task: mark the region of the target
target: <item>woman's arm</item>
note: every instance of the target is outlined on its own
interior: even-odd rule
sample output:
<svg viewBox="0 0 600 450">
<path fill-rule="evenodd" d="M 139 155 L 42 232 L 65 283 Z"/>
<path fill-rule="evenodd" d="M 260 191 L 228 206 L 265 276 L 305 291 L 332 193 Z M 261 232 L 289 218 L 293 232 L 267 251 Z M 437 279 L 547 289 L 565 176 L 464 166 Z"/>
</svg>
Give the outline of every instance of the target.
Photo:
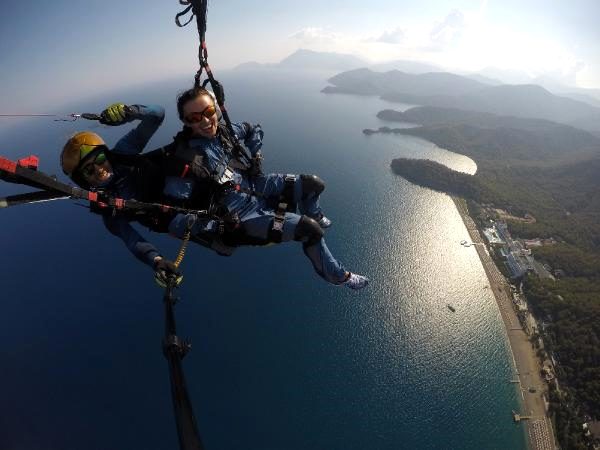
<svg viewBox="0 0 600 450">
<path fill-rule="evenodd" d="M 261 150 L 262 146 L 262 140 L 264 136 L 264 133 L 260 125 L 261 124 L 252 125 L 247 122 L 243 122 L 239 124 L 231 124 L 234 130 L 239 139 L 243 142 L 250 152 L 252 156 L 256 156 L 257 153 Z"/>
</svg>

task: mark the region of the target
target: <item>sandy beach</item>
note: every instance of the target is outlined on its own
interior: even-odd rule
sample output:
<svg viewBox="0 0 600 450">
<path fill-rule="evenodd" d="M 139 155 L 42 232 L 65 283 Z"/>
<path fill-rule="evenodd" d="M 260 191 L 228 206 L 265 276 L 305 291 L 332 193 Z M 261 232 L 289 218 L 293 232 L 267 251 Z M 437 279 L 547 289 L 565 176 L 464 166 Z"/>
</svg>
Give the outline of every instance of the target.
<svg viewBox="0 0 600 450">
<path fill-rule="evenodd" d="M 493 292 L 503 320 L 511 350 L 521 398 L 521 410 L 517 412 L 521 419 L 519 423 L 526 427 L 530 450 L 552 450 L 556 448 L 551 422 L 547 415 L 545 401 L 543 396 L 547 391 L 547 385 L 541 376 L 541 363 L 529 338 L 519 321 L 513 306 L 511 290 L 508 282 L 498 269 L 488 253 L 486 246 L 476 225 L 468 213 L 468 209 L 464 200 L 452 197 L 469 233 L 471 241 L 474 245 L 487 275 L 490 288 Z M 512 413 L 507 410 L 507 416 Z"/>
</svg>

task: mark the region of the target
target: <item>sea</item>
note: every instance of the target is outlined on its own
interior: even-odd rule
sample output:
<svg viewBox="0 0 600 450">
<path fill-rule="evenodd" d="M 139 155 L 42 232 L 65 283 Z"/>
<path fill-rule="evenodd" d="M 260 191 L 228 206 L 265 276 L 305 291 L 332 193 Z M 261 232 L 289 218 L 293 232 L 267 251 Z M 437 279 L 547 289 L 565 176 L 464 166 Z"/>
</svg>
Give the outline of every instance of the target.
<svg viewBox="0 0 600 450">
<path fill-rule="evenodd" d="M 468 174 L 477 171 L 474 161 L 413 136 L 363 134 L 362 129 L 388 125 L 375 117 L 382 108 L 407 109 L 412 105 L 389 104 L 376 97 L 322 94 L 331 73 L 274 69 L 216 73 L 225 86 L 228 111 L 233 120 L 260 123 L 265 131 L 263 153 L 267 172 L 317 174 L 327 182 L 321 203 L 333 226 L 326 231 L 326 244 L 347 269 L 370 277 L 370 285 L 361 292 L 327 284 L 315 274 L 299 243 L 241 248 L 232 257 L 221 257 L 191 244 L 182 265 L 184 277 L 175 311 L 179 335 L 192 341 L 192 349 L 182 362 L 200 433 L 207 450 L 492 449 L 526 449 L 524 429 L 512 421 L 511 410 L 519 408 L 520 394 L 512 383 L 514 365 L 501 317 L 475 249 L 459 245 L 469 236 L 450 196 L 415 186 L 391 172 L 390 163 L 396 157 L 431 159 Z M 154 284 L 152 270 L 135 260 L 82 201 L 63 200 L 0 209 L 1 260 L 0 265 L 0 450 L 178 449 L 167 365 L 160 348 L 164 329 L 162 290 Z M 41 159 L 40 170 L 66 181 L 57 158 L 65 141 L 74 132 L 86 129 L 100 133 L 111 146 L 133 126 L 109 127 L 83 120 L 68 122 L 44 118 L 4 119 L 0 124 L 0 155 L 15 159 L 36 153 Z M 176 94 L 193 83 L 193 75 L 93 94 L 64 105 L 40 105 L 40 112 L 97 112 L 114 102 L 164 105 L 168 116 L 147 149 L 167 144 L 180 127 L 175 108 Z M 180 242 L 138 227 L 141 233 L 168 257 L 175 258 Z M 24 187 L 0 182 L 0 197 L 26 191 Z"/>
</svg>

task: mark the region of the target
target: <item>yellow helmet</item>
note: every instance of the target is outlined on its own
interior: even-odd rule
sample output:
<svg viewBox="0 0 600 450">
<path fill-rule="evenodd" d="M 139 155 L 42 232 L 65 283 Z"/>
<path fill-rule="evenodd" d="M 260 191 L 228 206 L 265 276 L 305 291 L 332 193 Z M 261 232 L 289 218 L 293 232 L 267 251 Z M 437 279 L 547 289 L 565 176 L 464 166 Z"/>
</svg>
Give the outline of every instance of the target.
<svg viewBox="0 0 600 450">
<path fill-rule="evenodd" d="M 75 170 L 78 166 L 81 160 L 97 146 L 105 145 L 105 143 L 101 137 L 95 133 L 87 131 L 77 133 L 70 138 L 65 145 L 61 154 L 61 166 L 64 173 L 70 177 L 72 177 Z"/>
</svg>

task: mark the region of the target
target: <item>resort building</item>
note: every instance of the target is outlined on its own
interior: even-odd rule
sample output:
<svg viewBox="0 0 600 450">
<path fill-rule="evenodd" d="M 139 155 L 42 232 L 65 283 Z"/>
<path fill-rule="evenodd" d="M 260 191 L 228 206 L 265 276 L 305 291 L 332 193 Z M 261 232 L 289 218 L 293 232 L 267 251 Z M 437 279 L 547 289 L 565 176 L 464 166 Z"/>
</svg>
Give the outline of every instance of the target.
<svg viewBox="0 0 600 450">
<path fill-rule="evenodd" d="M 524 244 L 527 248 L 536 247 L 541 247 L 542 245 L 542 241 L 539 239 L 531 239 L 529 240 L 524 240 Z"/>
<path fill-rule="evenodd" d="M 498 221 L 495 223 L 495 227 L 500 238 L 505 241 L 509 241 L 511 240 L 511 236 L 508 230 L 508 226 L 506 222 L 502 221 Z"/>
<path fill-rule="evenodd" d="M 518 252 L 511 252 L 507 257 L 506 264 L 510 271 L 512 279 L 517 279 L 522 277 L 528 272 L 533 271 L 532 265 L 530 261 L 531 256 L 525 256 Z"/>
<path fill-rule="evenodd" d="M 501 237 L 501 233 L 498 230 L 496 226 L 492 226 L 491 228 L 487 228 L 483 230 L 484 235 L 488 242 L 492 247 L 500 247 L 506 245 L 506 241 Z"/>
</svg>

